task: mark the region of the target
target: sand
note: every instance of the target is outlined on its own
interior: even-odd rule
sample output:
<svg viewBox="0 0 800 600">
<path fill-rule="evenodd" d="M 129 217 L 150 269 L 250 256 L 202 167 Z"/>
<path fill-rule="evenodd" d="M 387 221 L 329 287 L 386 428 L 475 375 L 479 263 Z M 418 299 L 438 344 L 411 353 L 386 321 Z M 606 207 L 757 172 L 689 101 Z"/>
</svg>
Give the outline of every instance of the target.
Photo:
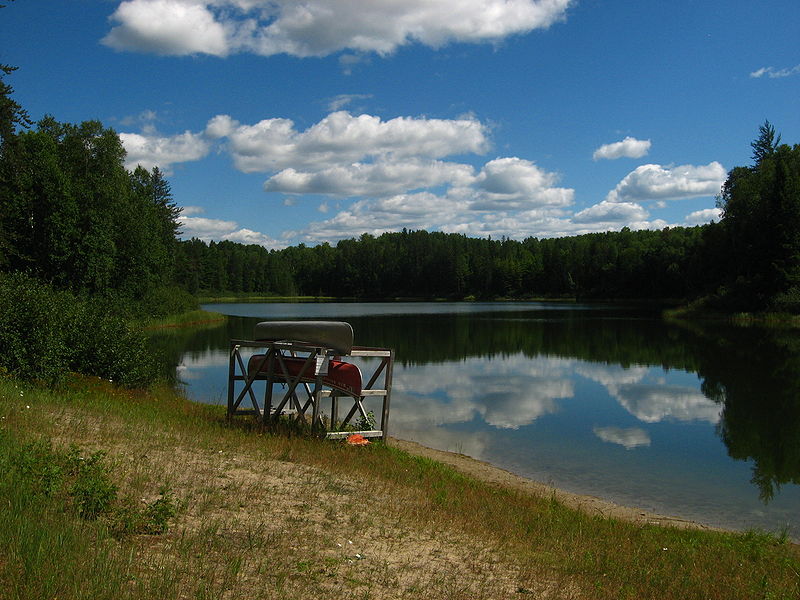
<svg viewBox="0 0 800 600">
<path fill-rule="evenodd" d="M 554 497 L 565 505 L 593 515 L 619 519 L 639 524 L 648 524 L 707 530 L 721 530 L 715 527 L 673 516 L 661 515 L 634 507 L 623 506 L 597 497 L 570 493 L 536 481 L 519 476 L 504 469 L 462 454 L 433 449 L 414 442 L 389 437 L 390 445 L 414 455 L 426 457 L 449 465 L 460 472 L 479 480 L 513 488 L 532 494 L 545 497 Z"/>
</svg>

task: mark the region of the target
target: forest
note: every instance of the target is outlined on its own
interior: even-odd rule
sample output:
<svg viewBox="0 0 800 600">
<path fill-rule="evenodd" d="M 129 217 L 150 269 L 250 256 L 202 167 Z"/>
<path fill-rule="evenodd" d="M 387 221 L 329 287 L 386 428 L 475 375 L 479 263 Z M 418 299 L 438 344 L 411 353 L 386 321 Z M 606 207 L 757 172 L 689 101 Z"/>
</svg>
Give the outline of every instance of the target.
<svg viewBox="0 0 800 600">
<path fill-rule="evenodd" d="M 6 81 L 16 68 L 0 64 L 0 342 L 5 350 L 0 367 L 20 375 L 50 372 L 44 357 L 52 354 L 77 371 L 90 355 L 87 331 L 115 330 L 121 347 L 104 358 L 106 374 L 132 372 L 131 380 L 146 381 L 142 343 L 132 341 L 129 320 L 176 314 L 197 307 L 196 296 L 215 294 L 331 297 L 365 299 L 515 299 L 550 298 L 667 300 L 703 306 L 703 310 L 800 313 L 800 145 L 784 145 L 770 122 L 761 125 L 752 146 L 752 165 L 732 168 L 717 199 L 721 220 L 699 227 L 609 231 L 561 238 L 483 239 L 427 230 L 386 232 L 376 237 L 368 234 L 311 247 L 302 244 L 280 250 L 236 243 L 181 239 L 180 208 L 159 168 L 126 170 L 124 147 L 115 131 L 91 120 L 79 124 L 61 123 L 49 115 L 34 124 Z M 41 347 L 39 362 L 26 363 L 37 344 Z M 73 352 L 54 352 L 59 346 Z"/>
<path fill-rule="evenodd" d="M 226 241 L 181 240 L 180 208 L 172 197 L 170 185 L 158 168 L 125 170 L 125 151 L 117 133 L 96 120 L 78 124 L 60 123 L 49 115 L 33 125 L 24 109 L 12 99 L 12 88 L 0 79 L 0 199 L 0 273 L 23 273 L 56 289 L 83 295 L 120 298 L 148 313 L 165 314 L 191 302 L 188 296 L 222 293 L 374 299 L 413 298 L 483 299 L 514 298 L 647 299 L 687 302 L 702 299 L 711 309 L 796 312 L 800 307 L 800 146 L 783 144 L 770 122 L 762 124 L 752 145 L 752 165 L 733 168 L 718 197 L 720 222 L 696 227 L 610 231 L 560 238 L 482 239 L 433 231 L 394 231 L 375 236 L 353 232 L 356 237 L 310 247 L 303 244 L 278 250 Z M 2 75 L 7 78 L 15 69 L 4 64 Z"/>
<path fill-rule="evenodd" d="M 361 237 L 309 247 L 302 244 L 278 251 L 226 241 L 209 243 L 196 239 L 181 241 L 177 246 L 175 281 L 193 294 L 213 294 L 221 292 L 340 297 L 367 299 L 415 298 L 483 299 L 516 298 L 647 299 L 686 302 L 701 301 L 706 308 L 727 311 L 769 311 L 799 312 L 800 300 L 800 147 L 781 144 L 773 126 L 765 121 L 753 143 L 753 165 L 733 168 L 717 199 L 721 221 L 701 226 L 634 231 L 629 229 L 550 239 L 499 240 L 470 238 L 460 234 L 405 230 Z"/>
</svg>

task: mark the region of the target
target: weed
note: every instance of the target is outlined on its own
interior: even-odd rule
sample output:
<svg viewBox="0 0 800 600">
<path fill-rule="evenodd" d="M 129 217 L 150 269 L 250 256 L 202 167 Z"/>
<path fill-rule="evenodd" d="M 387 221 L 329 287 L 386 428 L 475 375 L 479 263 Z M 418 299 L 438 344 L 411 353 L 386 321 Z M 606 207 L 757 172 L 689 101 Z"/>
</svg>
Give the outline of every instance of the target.
<svg viewBox="0 0 800 600">
<path fill-rule="evenodd" d="M 355 427 L 357 431 L 370 431 L 375 429 L 376 425 L 376 418 L 374 413 L 375 412 L 371 410 L 366 413 L 366 416 L 362 415 L 356 423 Z"/>
<path fill-rule="evenodd" d="M 74 476 L 74 480 L 69 490 L 69 494 L 73 498 L 79 515 L 86 519 L 95 519 L 102 514 L 108 512 L 112 503 L 117 497 L 118 487 L 110 481 L 108 468 L 102 461 L 105 453 L 98 451 L 86 457 L 82 456 L 79 449 L 73 445 L 67 455 L 67 466 L 70 473 Z"/>
</svg>

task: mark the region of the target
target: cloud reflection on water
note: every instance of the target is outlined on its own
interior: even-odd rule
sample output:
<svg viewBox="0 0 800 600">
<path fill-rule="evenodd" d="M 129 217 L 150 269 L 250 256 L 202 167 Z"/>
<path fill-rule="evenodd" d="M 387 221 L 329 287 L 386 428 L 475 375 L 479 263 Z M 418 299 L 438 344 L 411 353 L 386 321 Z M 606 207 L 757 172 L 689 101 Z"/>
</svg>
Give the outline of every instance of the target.
<svg viewBox="0 0 800 600">
<path fill-rule="evenodd" d="M 488 424 L 500 429 L 516 429 L 530 424 L 538 418 L 558 410 L 556 399 L 574 397 L 573 381 L 567 375 L 574 361 L 555 358 L 531 359 L 520 354 L 498 358 L 469 358 L 459 362 L 417 365 L 396 375 L 394 391 L 402 395 L 402 408 L 392 415 L 393 427 L 419 429 L 427 426 L 469 422 L 479 416 Z"/>
<path fill-rule="evenodd" d="M 598 438 L 606 442 L 612 443 L 624 446 L 628 450 L 641 446 L 650 446 L 651 441 L 648 433 L 640 428 L 601 427 L 595 426 L 592 430 Z"/>
<path fill-rule="evenodd" d="M 706 421 L 714 425 L 721 419 L 722 406 L 707 398 L 699 389 L 686 386 L 667 384 L 662 376 L 652 383 L 645 381 L 652 374 L 653 369 L 645 367 L 630 367 L 582 364 L 575 371 L 581 375 L 602 384 L 614 399 L 631 414 L 641 421 L 647 423 L 655 423 L 671 419 L 682 421 Z"/>
</svg>

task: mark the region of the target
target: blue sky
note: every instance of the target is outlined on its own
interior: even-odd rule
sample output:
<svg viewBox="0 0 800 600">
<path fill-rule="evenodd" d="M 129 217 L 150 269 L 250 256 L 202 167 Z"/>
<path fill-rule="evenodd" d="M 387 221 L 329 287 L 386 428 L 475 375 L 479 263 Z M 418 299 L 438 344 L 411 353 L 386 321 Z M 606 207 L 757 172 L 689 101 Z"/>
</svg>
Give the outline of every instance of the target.
<svg viewBox="0 0 800 600">
<path fill-rule="evenodd" d="M 16 0 L 0 11 L 0 62 L 21 67 L 6 80 L 15 88 L 15 98 L 36 120 L 47 114 L 67 123 L 98 119 L 121 134 L 130 165 L 159 166 L 168 176 L 176 203 L 183 207 L 183 237 L 258 243 L 273 249 L 409 228 L 458 232 L 480 237 L 550 237 L 597 231 L 699 224 L 717 217 L 714 198 L 731 167 L 750 163 L 750 143 L 767 118 L 789 143 L 800 143 L 800 4 L 795 0 L 677 0 L 673 1 L 523 0 Z"/>
</svg>

